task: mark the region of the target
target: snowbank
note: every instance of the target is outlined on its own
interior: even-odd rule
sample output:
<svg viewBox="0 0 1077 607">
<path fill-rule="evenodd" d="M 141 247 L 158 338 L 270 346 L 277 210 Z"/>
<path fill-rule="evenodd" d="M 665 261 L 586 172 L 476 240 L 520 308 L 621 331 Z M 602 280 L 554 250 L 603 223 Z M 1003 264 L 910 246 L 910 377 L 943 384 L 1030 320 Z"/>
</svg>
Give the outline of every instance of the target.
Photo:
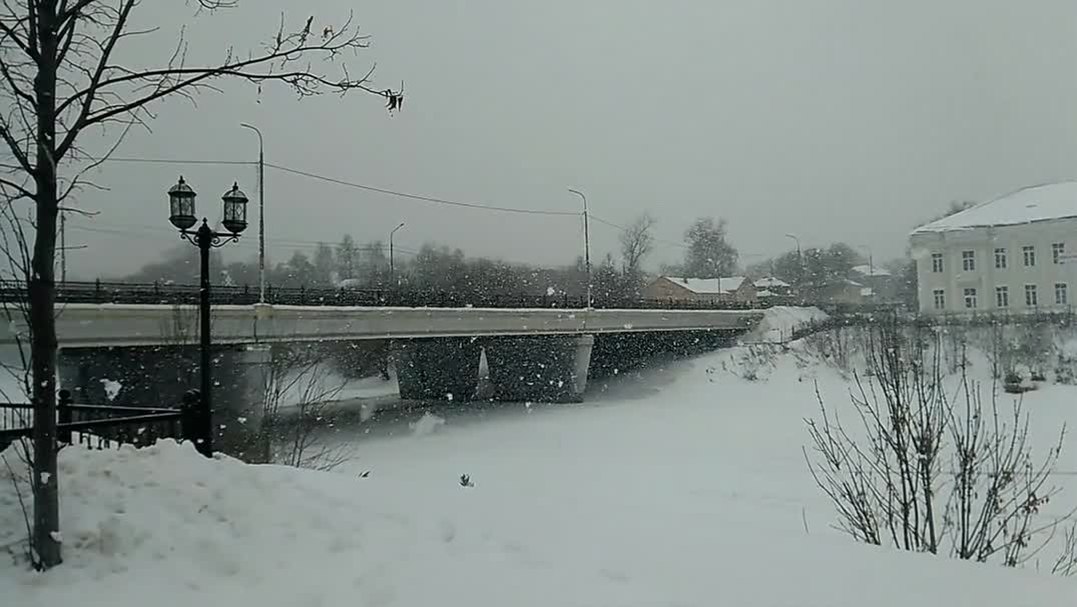
<svg viewBox="0 0 1077 607">
<path fill-rule="evenodd" d="M 166 442 L 142 451 L 61 451 L 62 514 L 67 563 L 46 575 L 29 573 L 7 559 L 0 562 L 0 596 L 4 605 L 192 605 L 437 605 L 498 606 L 689 605 L 877 607 L 918 605 L 1028 607 L 1072 604 L 1077 596 L 1076 580 L 861 546 L 829 528 L 834 514 L 807 476 L 800 449 L 805 439 L 802 418 L 815 410 L 811 379 L 826 398 L 848 398 L 848 384 L 825 367 L 806 365 L 791 355 L 779 357 L 766 383 L 743 381 L 720 369 L 725 352 L 623 380 L 616 396 L 575 406 L 505 405 L 494 414 L 454 406 L 409 428 L 428 413 L 402 414 L 397 427 L 380 426 L 354 443 L 361 456 L 349 469 L 330 474 L 201 458 L 189 447 Z M 9 545 L 25 533 L 12 485 L 0 466 L 0 544 Z M 1029 395 L 1038 412 L 1057 406 L 1072 418 L 1075 389 L 1059 386 Z M 460 486 L 465 473 L 474 486 Z"/>
<path fill-rule="evenodd" d="M 775 306 L 764 311 L 762 321 L 745 337 L 744 342 L 764 342 L 783 343 L 789 341 L 796 330 L 809 324 L 827 319 L 828 315 L 816 307 L 805 307 Z"/>
</svg>

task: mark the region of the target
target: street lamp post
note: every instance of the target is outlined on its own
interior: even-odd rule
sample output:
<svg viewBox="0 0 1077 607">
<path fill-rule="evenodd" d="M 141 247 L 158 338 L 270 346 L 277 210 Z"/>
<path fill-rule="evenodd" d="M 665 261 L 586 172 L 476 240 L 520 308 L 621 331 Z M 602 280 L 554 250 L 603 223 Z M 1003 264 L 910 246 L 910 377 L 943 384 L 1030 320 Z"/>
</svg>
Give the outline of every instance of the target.
<svg viewBox="0 0 1077 607">
<path fill-rule="evenodd" d="M 258 128 L 242 122 L 240 126 L 254 131 L 258 135 L 259 149 L 259 155 L 257 177 L 258 182 L 259 220 L 259 303 L 265 303 L 265 226 L 264 203 L 265 199 L 264 192 L 265 177 L 264 148 L 262 133 Z"/>
<path fill-rule="evenodd" d="M 871 299 L 874 303 L 877 297 L 876 290 L 876 285 L 877 281 L 874 272 L 873 255 L 871 247 L 867 245 L 859 245 L 860 249 L 867 251 L 869 264 L 869 283 L 871 291 Z"/>
<path fill-rule="evenodd" d="M 592 271 L 590 258 L 589 235 L 589 216 L 586 196 L 580 191 L 570 188 L 569 187 L 568 191 L 580 197 L 583 205 L 583 211 L 585 246 L 585 265 L 587 277 L 587 293 L 586 297 L 588 310 L 593 307 L 593 299 L 592 292 L 593 288 Z"/>
<path fill-rule="evenodd" d="M 395 278 L 394 243 L 394 236 L 396 232 L 405 226 L 405 222 L 402 222 L 391 230 L 389 237 L 389 250 L 390 272 L 390 286 L 394 288 L 396 287 Z"/>
<path fill-rule="evenodd" d="M 201 406 L 196 434 L 201 437 L 201 443 L 196 444 L 196 449 L 205 456 L 212 456 L 213 448 L 212 408 L 211 390 L 212 384 L 210 314 L 210 286 L 209 253 L 212 248 L 236 241 L 247 226 L 246 209 L 248 199 L 236 184 L 223 195 L 224 211 L 223 225 L 228 232 L 216 232 L 210 228 L 205 217 L 197 230 L 191 230 L 197 221 L 195 214 L 195 203 L 196 193 L 180 176 L 177 184 L 168 190 L 170 205 L 170 221 L 180 232 L 181 237 L 197 246 L 200 252 L 200 371 L 201 379 L 200 402 Z"/>
<path fill-rule="evenodd" d="M 800 239 L 795 235 L 788 232 L 785 236 L 794 240 L 796 247 L 798 266 L 798 283 L 797 287 L 798 291 L 802 288 L 804 270 L 801 246 Z"/>
</svg>

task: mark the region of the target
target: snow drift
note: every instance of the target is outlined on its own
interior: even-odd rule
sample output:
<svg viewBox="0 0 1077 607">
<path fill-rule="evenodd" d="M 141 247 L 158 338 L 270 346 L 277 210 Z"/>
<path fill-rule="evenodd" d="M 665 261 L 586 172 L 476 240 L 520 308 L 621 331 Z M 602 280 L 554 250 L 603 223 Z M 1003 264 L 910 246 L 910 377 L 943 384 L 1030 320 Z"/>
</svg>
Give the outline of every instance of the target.
<svg viewBox="0 0 1077 607">
<path fill-rule="evenodd" d="M 825 397 L 847 398 L 848 385 L 837 373 L 790 355 L 778 357 L 766 382 L 747 382 L 720 368 L 729 351 L 655 370 L 667 383 L 646 375 L 627 377 L 617 396 L 572 406 L 509 405 L 479 414 L 458 406 L 439 411 L 436 433 L 414 431 L 425 412 L 401 413 L 395 424 L 354 433 L 359 460 L 333 474 L 245 464 L 225 457 L 202 459 L 191 447 L 167 441 L 143 450 L 88 451 L 69 447 L 60 453 L 65 565 L 46 574 L 31 573 L 9 558 L 0 563 L 0 594 L 4 604 L 32 607 L 64 604 L 188 606 L 195 602 L 219 605 L 465 605 L 472 607 L 515 605 L 735 605 L 739 607 L 965 605 L 1012 607 L 1071 604 L 1077 596 L 1075 580 L 857 545 L 829 528 L 834 512 L 809 479 L 800 449 L 806 440 L 802 419 L 817 409 L 810 389 L 815 379 Z M 10 477 L 0 466 L 0 542 L 14 555 L 26 533 Z M 1031 407 L 1073 418 L 1072 387 L 1056 386 L 1029 395 Z"/>
</svg>

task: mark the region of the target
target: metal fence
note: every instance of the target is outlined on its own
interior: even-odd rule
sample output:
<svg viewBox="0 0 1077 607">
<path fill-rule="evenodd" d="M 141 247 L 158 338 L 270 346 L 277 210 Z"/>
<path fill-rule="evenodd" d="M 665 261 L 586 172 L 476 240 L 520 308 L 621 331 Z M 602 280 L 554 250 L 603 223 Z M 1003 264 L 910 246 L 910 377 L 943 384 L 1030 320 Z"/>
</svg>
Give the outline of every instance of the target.
<svg viewBox="0 0 1077 607">
<path fill-rule="evenodd" d="M 69 390 L 61 390 L 58 395 L 57 410 L 57 443 L 62 444 L 81 444 L 94 448 L 109 448 L 123 444 L 147 446 L 163 438 L 198 441 L 198 402 L 192 398 L 185 401 L 180 408 L 161 408 L 74 404 Z M 19 439 L 32 437 L 33 432 L 33 405 L 21 403 L 0 403 L 0 449 Z"/>
<path fill-rule="evenodd" d="M 281 305 L 329 306 L 460 307 L 495 308 L 551 308 L 582 309 L 588 306 L 584 295 L 509 293 L 483 293 L 413 289 L 371 289 L 308 287 L 278 287 L 270 285 L 266 290 L 266 303 Z M 194 305 L 199 303 L 200 292 L 198 286 L 157 283 L 140 284 L 96 281 L 92 282 L 67 282 L 57 286 L 57 301 L 61 303 L 117 303 L 171 305 Z M 597 294 L 592 301 L 593 307 L 603 309 L 760 309 L 778 305 L 800 305 L 790 298 L 746 302 L 736 301 L 612 298 Z M 210 305 L 248 305 L 259 303 L 258 288 L 214 285 L 210 293 Z M 0 302 L 26 302 L 25 285 L 14 281 L 0 282 Z"/>
</svg>

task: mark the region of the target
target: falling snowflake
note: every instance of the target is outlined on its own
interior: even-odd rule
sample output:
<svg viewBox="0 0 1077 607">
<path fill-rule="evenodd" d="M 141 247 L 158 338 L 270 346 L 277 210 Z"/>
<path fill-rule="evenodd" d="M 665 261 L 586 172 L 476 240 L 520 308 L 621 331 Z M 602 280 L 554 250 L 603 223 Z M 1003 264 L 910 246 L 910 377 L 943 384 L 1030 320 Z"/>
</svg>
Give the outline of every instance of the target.
<svg viewBox="0 0 1077 607">
<path fill-rule="evenodd" d="M 100 380 L 104 388 L 106 397 L 110 402 L 115 400 L 121 390 L 122 390 L 123 386 L 120 382 L 105 378 Z"/>
</svg>

